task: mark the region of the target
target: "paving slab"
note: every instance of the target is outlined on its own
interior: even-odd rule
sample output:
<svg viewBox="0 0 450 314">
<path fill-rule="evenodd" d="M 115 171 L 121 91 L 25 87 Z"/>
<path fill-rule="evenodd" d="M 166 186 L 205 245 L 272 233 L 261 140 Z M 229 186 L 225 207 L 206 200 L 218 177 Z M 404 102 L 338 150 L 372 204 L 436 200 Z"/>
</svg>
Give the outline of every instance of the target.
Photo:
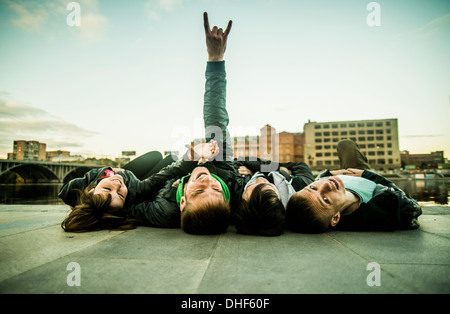
<svg viewBox="0 0 450 314">
<path fill-rule="evenodd" d="M 344 293 L 367 294 L 390 293 L 413 294 L 431 293 L 450 294 L 450 206 L 432 206 L 424 208 L 424 213 L 420 218 L 421 227 L 417 230 L 388 232 L 347 232 L 335 231 L 315 235 L 286 232 L 278 237 L 249 236 L 237 234 L 233 226 L 221 235 L 198 236 L 187 234 L 178 229 L 167 229 L 143 227 L 127 231 L 101 231 L 85 233 L 65 233 L 59 225 L 67 213 L 67 207 L 58 205 L 0 205 L 0 294 L 28 293 L 69 294 L 85 293 L 188 294 L 204 295 L 209 294 L 262 294 Z"/>
</svg>

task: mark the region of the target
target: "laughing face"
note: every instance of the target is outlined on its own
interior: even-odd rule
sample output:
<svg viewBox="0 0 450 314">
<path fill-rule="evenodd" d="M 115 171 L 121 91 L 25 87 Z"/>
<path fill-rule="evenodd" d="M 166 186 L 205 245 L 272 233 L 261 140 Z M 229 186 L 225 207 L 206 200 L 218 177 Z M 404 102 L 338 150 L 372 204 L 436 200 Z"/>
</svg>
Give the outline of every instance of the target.
<svg viewBox="0 0 450 314">
<path fill-rule="evenodd" d="M 189 181 L 185 184 L 184 191 L 184 195 L 180 201 L 180 210 L 183 211 L 186 204 L 186 200 L 188 198 L 190 203 L 202 203 L 212 199 L 223 200 L 224 198 L 221 184 L 213 177 L 207 168 L 203 167 L 196 167 L 191 174 Z"/>
<path fill-rule="evenodd" d="M 113 208 L 121 208 L 124 206 L 128 191 L 127 187 L 124 183 L 122 176 L 118 175 L 113 175 L 113 176 L 103 179 L 98 183 L 96 187 L 90 190 L 91 193 L 102 195 L 105 199 L 109 195 L 111 196 L 111 200 L 110 207 Z"/>
<path fill-rule="evenodd" d="M 316 181 L 312 183 L 299 192 L 298 193 L 309 200 L 312 205 L 317 209 L 318 213 L 327 216 L 332 216 L 343 210 L 346 202 L 346 192 L 344 183 L 339 177 L 333 176 Z"/>
</svg>

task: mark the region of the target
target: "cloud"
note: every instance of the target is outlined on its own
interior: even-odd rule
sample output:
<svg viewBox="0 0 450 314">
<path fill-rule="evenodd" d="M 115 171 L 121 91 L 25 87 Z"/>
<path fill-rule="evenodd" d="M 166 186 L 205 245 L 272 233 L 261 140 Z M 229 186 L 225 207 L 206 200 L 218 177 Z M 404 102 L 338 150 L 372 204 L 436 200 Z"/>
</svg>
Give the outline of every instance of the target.
<svg viewBox="0 0 450 314">
<path fill-rule="evenodd" d="M 6 152 L 12 152 L 14 140 L 36 140 L 47 144 L 47 147 L 51 149 L 55 147 L 59 149 L 76 148 L 83 147 L 83 138 L 95 136 L 99 133 L 84 129 L 74 124 L 65 121 L 57 117 L 53 116 L 46 111 L 42 109 L 34 107 L 25 102 L 11 99 L 8 93 L 0 92 L 0 155 L 6 156 Z"/>
<path fill-rule="evenodd" d="M 445 134 L 423 134 L 419 135 L 408 135 L 400 136 L 403 138 L 430 138 L 437 137 L 441 137 Z"/>
<path fill-rule="evenodd" d="M 160 17 L 161 12 L 169 12 L 174 10 L 182 6 L 183 4 L 183 0 L 150 0 L 145 3 L 144 8 L 148 18 L 152 20 L 158 20 Z"/>
<path fill-rule="evenodd" d="M 97 14 L 88 13 L 81 16 L 81 24 L 79 27 L 75 27 L 75 34 L 84 42 L 93 42 L 98 41 L 104 38 L 107 28 L 108 24 L 107 19 L 103 15 Z"/>
<path fill-rule="evenodd" d="M 49 132 L 56 132 L 69 135 L 90 136 L 96 134 L 96 132 L 88 131 L 73 124 L 67 122 L 50 119 L 45 119 L 39 120 L 35 119 L 31 120 L 21 119 L 9 120 L 5 120 L 0 117 L 2 124 L 0 128 L 0 132 L 6 133 L 9 130 L 13 130 L 12 134 L 26 134 L 35 135 L 40 133 Z"/>
<path fill-rule="evenodd" d="M 101 39 L 105 36 L 108 24 L 107 18 L 103 15 L 99 14 L 99 2 L 95 0 L 80 0 L 76 1 L 80 6 L 80 14 L 81 26 L 73 26 L 61 27 L 68 16 L 72 11 L 67 10 L 67 4 L 72 1 L 62 0 L 30 1 L 17 0 L 5 0 L 6 6 L 12 14 L 9 23 L 16 27 L 29 32 L 38 33 L 45 37 L 52 38 L 55 36 L 66 36 L 68 31 L 83 42 L 93 42 Z"/>
<path fill-rule="evenodd" d="M 448 32 L 450 28 L 450 12 L 444 15 L 432 20 L 424 25 L 399 36 L 401 38 L 408 38 L 423 39 L 433 35 L 439 32 L 444 31 Z"/>
<path fill-rule="evenodd" d="M 2 95 L 0 93 L 0 121 L 6 119 L 4 118 L 11 119 L 42 116 L 47 114 L 47 112 L 41 109 L 33 107 L 23 103 L 18 102 L 14 103 L 7 103 L 6 99 L 2 98 L 1 99 Z"/>
<path fill-rule="evenodd" d="M 11 23 L 16 26 L 25 30 L 34 32 L 38 31 L 42 31 L 49 18 L 49 14 L 47 10 L 38 2 L 29 2 L 29 3 L 10 1 L 6 1 L 6 3 L 11 10 L 16 15 L 11 19 Z"/>
</svg>

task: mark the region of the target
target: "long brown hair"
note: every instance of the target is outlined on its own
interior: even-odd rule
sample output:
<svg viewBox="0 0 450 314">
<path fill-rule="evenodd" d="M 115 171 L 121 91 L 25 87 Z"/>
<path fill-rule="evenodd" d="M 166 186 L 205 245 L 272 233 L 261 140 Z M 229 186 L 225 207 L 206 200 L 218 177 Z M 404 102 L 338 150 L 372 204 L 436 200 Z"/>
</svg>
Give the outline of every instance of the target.
<svg viewBox="0 0 450 314">
<path fill-rule="evenodd" d="M 136 220 L 130 217 L 128 207 L 116 208 L 112 208 L 109 206 L 111 201 L 111 196 L 105 197 L 89 192 L 95 184 L 87 187 L 82 191 L 78 191 L 78 205 L 71 208 L 71 211 L 66 218 L 62 221 L 61 226 L 66 232 L 83 232 L 107 229 L 127 230 L 136 228 Z"/>
</svg>

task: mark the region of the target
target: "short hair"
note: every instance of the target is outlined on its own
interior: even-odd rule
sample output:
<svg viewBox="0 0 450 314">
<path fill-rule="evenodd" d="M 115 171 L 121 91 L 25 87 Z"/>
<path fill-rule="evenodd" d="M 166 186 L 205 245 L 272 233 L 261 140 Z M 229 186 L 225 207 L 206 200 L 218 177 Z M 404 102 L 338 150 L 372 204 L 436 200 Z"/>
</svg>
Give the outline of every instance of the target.
<svg viewBox="0 0 450 314">
<path fill-rule="evenodd" d="M 263 189 L 267 184 L 258 184 L 255 187 L 248 201 L 242 199 L 235 211 L 235 224 L 238 233 L 252 235 L 277 236 L 281 235 L 283 233 L 285 225 L 285 209 L 276 192 L 271 189 Z"/>
<path fill-rule="evenodd" d="M 131 217 L 128 207 L 114 208 L 109 207 L 111 200 L 111 196 L 105 197 L 88 191 L 93 187 L 90 185 L 82 191 L 78 191 L 78 197 L 77 206 L 71 207 L 71 211 L 61 224 L 62 229 L 68 232 L 84 232 L 107 229 L 127 230 L 136 228 L 137 221 Z"/>
<path fill-rule="evenodd" d="M 286 225 L 288 229 L 295 232 L 310 233 L 320 233 L 324 232 L 328 229 L 330 222 L 329 220 L 319 214 L 316 209 L 312 204 L 309 199 L 304 196 L 299 192 L 293 194 L 287 204 L 286 213 Z"/>
<path fill-rule="evenodd" d="M 186 204 L 181 214 L 181 228 L 184 232 L 192 234 L 216 234 L 225 232 L 229 225 L 231 212 L 229 202 L 222 200 L 210 200 L 197 206 L 189 202 L 186 196 Z"/>
</svg>

